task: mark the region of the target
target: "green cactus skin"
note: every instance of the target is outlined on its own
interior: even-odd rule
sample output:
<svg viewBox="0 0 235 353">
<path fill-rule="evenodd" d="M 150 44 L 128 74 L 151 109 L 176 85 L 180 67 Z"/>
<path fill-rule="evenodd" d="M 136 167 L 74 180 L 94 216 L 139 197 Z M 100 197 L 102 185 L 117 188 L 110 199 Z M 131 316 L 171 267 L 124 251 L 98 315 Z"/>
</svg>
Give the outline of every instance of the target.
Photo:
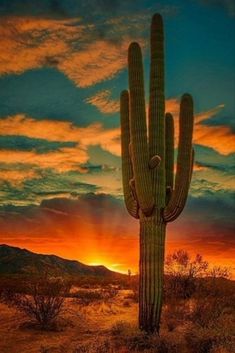
<svg viewBox="0 0 235 353">
<path fill-rule="evenodd" d="M 159 332 L 162 302 L 166 224 L 176 219 L 182 211 L 186 202 L 193 168 L 194 154 L 192 147 L 193 121 L 193 100 L 189 94 L 185 94 L 181 97 L 179 120 L 180 125 L 176 174 L 174 181 L 174 123 L 172 115 L 165 112 L 164 81 L 164 42 L 163 23 L 161 15 L 155 14 L 152 19 L 151 32 L 151 54 L 150 91 L 148 121 L 148 134 L 147 132 L 143 68 L 141 48 L 138 43 L 131 43 L 128 52 L 129 86 L 129 92 L 126 90 L 121 93 L 120 102 L 121 128 L 122 162 L 123 185 L 125 204 L 130 215 L 138 219 L 140 223 L 140 256 L 139 267 L 140 273 L 139 296 L 139 328 L 149 333 Z"/>
</svg>

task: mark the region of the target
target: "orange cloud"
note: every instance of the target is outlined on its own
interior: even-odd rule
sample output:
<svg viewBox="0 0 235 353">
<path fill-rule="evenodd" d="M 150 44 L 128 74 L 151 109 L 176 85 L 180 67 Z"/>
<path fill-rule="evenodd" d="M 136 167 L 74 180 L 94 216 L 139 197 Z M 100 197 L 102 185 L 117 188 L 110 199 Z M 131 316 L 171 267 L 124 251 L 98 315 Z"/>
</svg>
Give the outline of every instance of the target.
<svg viewBox="0 0 235 353">
<path fill-rule="evenodd" d="M 80 164 L 87 162 L 88 158 L 87 153 L 81 149 L 77 148 L 63 148 L 58 151 L 40 154 L 33 151 L 8 150 L 0 150 L 0 162 L 6 162 L 12 164 L 17 163 L 21 163 L 40 166 L 40 168 L 50 168 L 55 169 L 60 172 L 64 171 L 75 170 L 80 170 L 79 165 Z M 6 179 L 6 177 L 3 178 Z"/>
<path fill-rule="evenodd" d="M 87 87 L 93 85 L 106 79 L 110 79 L 126 67 L 127 53 L 127 49 L 130 42 L 130 38 L 125 38 L 119 43 L 114 43 L 109 41 L 99 40 L 89 44 L 82 50 L 72 53 L 59 63 L 58 68 L 62 71 L 73 81 L 80 87 Z"/>
<path fill-rule="evenodd" d="M 170 98 L 166 100 L 165 105 L 165 110 L 166 112 L 170 112 L 174 117 L 177 117 L 178 116 L 180 103 L 178 99 L 176 98 Z"/>
<path fill-rule="evenodd" d="M 5 169 L 1 167 L 0 174 L 0 180 L 5 180 L 9 181 L 12 185 L 20 185 L 25 179 L 29 179 L 36 178 L 38 175 L 36 171 L 32 169 L 28 170 L 13 170 Z"/>
<path fill-rule="evenodd" d="M 34 18 L 8 17 L 1 20 L 0 31 L 0 44 L 1 48 L 0 57 L 0 74 L 5 74 L 14 73 L 19 74 L 29 69 L 46 66 L 54 61 L 54 63 L 60 60 L 69 52 L 70 48 L 67 43 L 69 39 L 78 39 L 81 35 L 83 30 L 83 26 L 72 26 L 73 20 L 64 20 L 42 19 Z"/>
<path fill-rule="evenodd" d="M 197 124 L 210 118 L 214 116 L 218 113 L 224 108 L 224 104 L 221 104 L 215 107 L 216 108 L 211 109 L 208 111 L 200 113 L 195 116 L 195 123 Z"/>
<path fill-rule="evenodd" d="M 127 50 L 129 44 L 132 40 L 127 37 L 121 37 L 119 42 L 107 40 L 95 40 L 89 37 L 89 28 L 78 23 L 78 19 L 59 20 L 28 17 L 7 17 L 2 20 L 0 27 L 0 44 L 1 48 L 0 57 L 0 75 L 5 74 L 14 73 L 19 74 L 30 69 L 46 66 L 55 66 L 80 87 L 87 87 L 112 77 L 122 70 L 126 66 Z M 84 38 L 88 38 L 85 46 Z"/>
<path fill-rule="evenodd" d="M 194 136 L 194 143 L 202 145 L 208 147 L 210 147 L 219 152 L 220 154 L 227 155 L 235 152 L 235 136 L 231 129 L 232 128 L 230 128 L 226 126 L 219 126 L 197 125 L 196 123 L 195 127 Z"/>
<path fill-rule="evenodd" d="M 106 129 L 100 124 L 95 124 L 85 127 L 76 127 L 70 122 L 50 120 L 37 120 L 21 115 L 0 119 L 0 135 L 22 135 L 31 138 L 36 138 L 45 139 L 51 141 L 72 141 L 78 144 L 74 147 L 61 148 L 57 151 L 40 154 L 34 151 L 4 150 L 0 150 L 0 161 L 10 163 L 21 163 L 37 165 L 43 168 L 53 168 L 59 171 L 78 170 L 82 171 L 79 165 L 87 162 L 89 158 L 87 150 L 88 147 L 98 145 L 103 149 L 115 155 L 120 155 L 120 132 L 118 128 L 110 129 Z"/>
<path fill-rule="evenodd" d="M 206 125 L 201 124 L 206 120 L 216 115 L 225 105 L 221 104 L 212 109 L 195 115 L 195 122 L 193 139 L 193 143 L 212 148 L 218 152 L 223 155 L 227 155 L 235 152 L 235 143 L 234 134 L 231 128 L 227 126 L 223 125 L 218 126 Z M 179 101 L 175 99 L 170 99 L 166 101 L 166 110 L 172 113 L 175 119 L 175 146 L 177 145 L 179 133 L 178 112 L 179 114 Z"/>
<path fill-rule="evenodd" d="M 98 93 L 91 97 L 86 99 L 86 102 L 89 103 L 94 106 L 100 111 L 105 114 L 112 114 L 118 112 L 119 112 L 119 100 L 114 100 L 109 97 L 111 97 L 111 93 L 110 90 L 105 90 L 98 92 Z"/>
</svg>

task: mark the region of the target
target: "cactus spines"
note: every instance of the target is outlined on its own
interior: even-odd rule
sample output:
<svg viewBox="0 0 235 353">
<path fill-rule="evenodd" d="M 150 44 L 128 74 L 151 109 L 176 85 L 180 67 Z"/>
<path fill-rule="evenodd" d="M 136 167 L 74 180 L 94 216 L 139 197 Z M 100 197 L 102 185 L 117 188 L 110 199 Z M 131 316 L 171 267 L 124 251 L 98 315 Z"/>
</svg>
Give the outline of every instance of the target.
<svg viewBox="0 0 235 353">
<path fill-rule="evenodd" d="M 193 119 L 193 103 L 192 98 L 188 93 L 182 96 L 180 106 L 180 128 L 176 174 L 174 181 L 174 123 L 172 115 L 165 112 L 164 81 L 164 42 L 163 23 L 161 15 L 155 14 L 152 19 L 151 32 L 151 58 L 150 81 L 150 95 L 148 119 L 148 135 L 147 132 L 143 68 L 141 48 L 138 43 L 131 43 L 128 52 L 129 86 L 129 91 L 122 91 L 120 100 L 123 185 L 125 203 L 129 213 L 140 221 L 140 255 L 139 270 L 140 274 L 139 295 L 139 327 L 147 332 L 159 331 L 162 303 L 163 278 L 166 223 L 175 220 L 182 211 L 186 202 L 192 174 L 194 154 L 192 147 Z"/>
</svg>

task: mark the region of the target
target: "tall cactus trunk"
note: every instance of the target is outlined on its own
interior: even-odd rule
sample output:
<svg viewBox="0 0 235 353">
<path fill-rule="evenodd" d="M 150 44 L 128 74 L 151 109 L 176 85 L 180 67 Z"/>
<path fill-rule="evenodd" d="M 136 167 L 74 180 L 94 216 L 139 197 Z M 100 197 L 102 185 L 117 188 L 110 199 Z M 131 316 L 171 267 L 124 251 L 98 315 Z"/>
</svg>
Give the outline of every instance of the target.
<svg viewBox="0 0 235 353">
<path fill-rule="evenodd" d="M 193 100 L 189 94 L 184 94 L 181 99 L 179 117 L 179 137 L 176 175 L 174 179 L 174 123 L 173 116 L 169 113 L 165 113 L 164 78 L 164 38 L 163 23 L 161 15 L 155 14 L 152 19 L 151 32 L 151 59 L 150 82 L 150 95 L 148 121 L 148 132 L 147 134 L 145 99 L 143 63 L 141 49 L 138 43 L 131 43 L 128 52 L 129 91 L 123 91 L 120 98 L 121 128 L 123 187 L 126 207 L 131 216 L 140 220 L 140 264 L 139 313 L 139 325 L 141 329 L 149 333 L 159 331 L 162 302 L 163 280 L 164 254 L 166 224 L 176 219 L 182 211 L 186 202 L 193 168 L 194 154 L 192 147 L 193 121 Z"/>
<path fill-rule="evenodd" d="M 140 220 L 140 260 L 139 264 L 140 272 L 139 301 L 139 328 L 147 332 L 159 332 L 162 303 L 163 287 L 163 272 L 165 241 L 165 225 L 160 216 L 157 212 L 154 216 L 148 217 L 143 216 Z"/>
</svg>

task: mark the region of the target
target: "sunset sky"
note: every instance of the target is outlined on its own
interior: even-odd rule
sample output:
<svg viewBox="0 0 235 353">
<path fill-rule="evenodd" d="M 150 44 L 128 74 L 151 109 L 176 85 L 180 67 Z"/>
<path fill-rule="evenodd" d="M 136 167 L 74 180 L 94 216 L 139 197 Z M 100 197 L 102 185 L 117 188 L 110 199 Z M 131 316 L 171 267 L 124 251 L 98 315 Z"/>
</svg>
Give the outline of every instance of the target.
<svg viewBox="0 0 235 353">
<path fill-rule="evenodd" d="M 119 98 L 120 90 L 128 88 L 127 49 L 131 41 L 138 41 L 143 49 L 147 100 L 149 81 L 149 31 L 151 16 L 159 11 L 164 17 L 166 44 L 166 110 L 173 112 L 177 136 L 179 99 L 184 92 L 193 94 L 195 105 L 195 119 L 194 142 L 196 160 L 190 192 L 186 207 L 179 219 L 168 226 L 167 241 L 167 253 L 184 248 L 192 254 L 201 253 L 209 262 L 233 267 L 235 216 L 234 198 L 235 184 L 233 177 L 235 161 L 235 98 L 235 0 L 169 0 L 163 1 L 145 0 L 0 0 L 0 243 L 23 247 L 36 252 L 52 253 L 89 264 L 103 264 L 114 270 L 127 272 L 128 267 L 134 272 L 138 269 L 138 222 L 130 217 L 124 207 L 121 178 Z"/>
</svg>

